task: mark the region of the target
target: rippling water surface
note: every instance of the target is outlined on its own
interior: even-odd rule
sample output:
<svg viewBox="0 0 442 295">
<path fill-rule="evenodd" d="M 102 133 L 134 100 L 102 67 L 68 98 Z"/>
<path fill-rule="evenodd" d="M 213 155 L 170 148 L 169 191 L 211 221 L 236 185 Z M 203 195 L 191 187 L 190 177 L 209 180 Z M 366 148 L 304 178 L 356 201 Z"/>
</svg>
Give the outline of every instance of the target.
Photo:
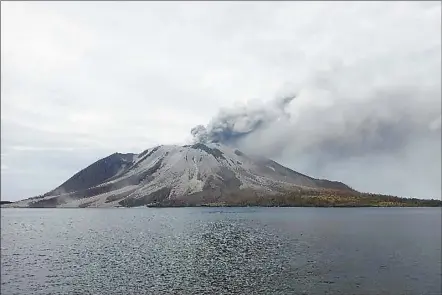
<svg viewBox="0 0 442 295">
<path fill-rule="evenodd" d="M 436 208 L 365 208 L 351 209 L 299 208 L 133 208 L 129 209 L 1 209 L 1 294 L 277 294 L 396 294 L 441 294 L 441 210 Z"/>
</svg>

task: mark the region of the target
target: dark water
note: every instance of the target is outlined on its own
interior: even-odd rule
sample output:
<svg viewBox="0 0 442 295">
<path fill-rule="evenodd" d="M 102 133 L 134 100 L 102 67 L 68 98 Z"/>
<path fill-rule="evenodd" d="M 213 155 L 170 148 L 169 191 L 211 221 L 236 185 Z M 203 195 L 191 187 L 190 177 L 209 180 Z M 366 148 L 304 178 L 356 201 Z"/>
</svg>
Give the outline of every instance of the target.
<svg viewBox="0 0 442 295">
<path fill-rule="evenodd" d="M 441 208 L 371 208 L 349 209 L 293 208 L 173 208 L 169 209 L 137 208 L 133 209 L 1 209 L 1 294 L 277 294 L 395 294 L 441 294 Z"/>
</svg>

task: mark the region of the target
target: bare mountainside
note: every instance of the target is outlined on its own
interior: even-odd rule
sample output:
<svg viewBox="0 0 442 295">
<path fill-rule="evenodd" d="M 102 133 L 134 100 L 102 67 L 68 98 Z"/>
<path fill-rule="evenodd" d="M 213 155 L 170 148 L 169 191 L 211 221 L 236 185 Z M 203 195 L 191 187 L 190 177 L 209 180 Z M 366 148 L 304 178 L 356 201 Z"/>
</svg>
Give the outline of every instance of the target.
<svg viewBox="0 0 442 295">
<path fill-rule="evenodd" d="M 46 194 L 10 204 L 13 207 L 102 207 L 180 204 L 185 205 L 200 205 L 222 203 L 246 196 L 259 198 L 309 190 L 335 190 L 353 192 L 348 186 L 340 182 L 313 178 L 294 171 L 266 158 L 246 155 L 240 151 L 217 143 L 198 144 L 184 146 L 168 145 L 157 146 L 138 154 L 125 154 L 115 153 L 94 163 L 76 174 L 58 187 Z"/>
</svg>

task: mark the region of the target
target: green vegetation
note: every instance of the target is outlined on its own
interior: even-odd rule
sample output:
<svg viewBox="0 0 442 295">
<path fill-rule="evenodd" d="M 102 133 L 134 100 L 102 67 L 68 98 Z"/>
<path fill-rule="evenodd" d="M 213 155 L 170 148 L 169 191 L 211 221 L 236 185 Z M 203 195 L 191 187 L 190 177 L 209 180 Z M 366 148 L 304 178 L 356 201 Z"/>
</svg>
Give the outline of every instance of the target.
<svg viewBox="0 0 442 295">
<path fill-rule="evenodd" d="M 268 198 L 261 198 L 262 205 L 279 206 L 334 207 L 442 207 L 442 201 L 438 200 L 423 200 L 412 198 L 403 198 L 387 195 L 353 192 L 337 190 L 303 190 L 305 191 L 300 191 Z"/>
<path fill-rule="evenodd" d="M 352 191 L 336 190 L 314 190 L 304 189 L 298 191 L 269 196 L 259 195 L 255 192 L 247 191 L 237 194 L 228 194 L 220 197 L 215 200 L 211 200 L 207 199 L 202 202 L 192 202 L 188 200 L 167 200 L 149 205 L 149 207 L 172 207 L 193 206 L 216 207 L 256 206 L 271 207 L 442 207 L 442 201 L 433 199 L 429 200 L 425 200 L 413 198 L 402 198 L 394 196 L 368 193 L 361 193 Z"/>
</svg>

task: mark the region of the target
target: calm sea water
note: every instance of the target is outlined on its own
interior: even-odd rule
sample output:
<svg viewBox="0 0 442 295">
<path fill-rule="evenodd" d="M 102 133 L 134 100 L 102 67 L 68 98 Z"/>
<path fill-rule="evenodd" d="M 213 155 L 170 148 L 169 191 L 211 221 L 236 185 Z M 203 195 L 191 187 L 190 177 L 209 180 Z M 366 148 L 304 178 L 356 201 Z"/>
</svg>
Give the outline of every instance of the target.
<svg viewBox="0 0 442 295">
<path fill-rule="evenodd" d="M 395 294 L 441 294 L 441 208 L 359 208 L 355 209 L 295 208 L 133 208 L 129 209 L 1 209 L 1 294 L 264 294 Z"/>
</svg>

